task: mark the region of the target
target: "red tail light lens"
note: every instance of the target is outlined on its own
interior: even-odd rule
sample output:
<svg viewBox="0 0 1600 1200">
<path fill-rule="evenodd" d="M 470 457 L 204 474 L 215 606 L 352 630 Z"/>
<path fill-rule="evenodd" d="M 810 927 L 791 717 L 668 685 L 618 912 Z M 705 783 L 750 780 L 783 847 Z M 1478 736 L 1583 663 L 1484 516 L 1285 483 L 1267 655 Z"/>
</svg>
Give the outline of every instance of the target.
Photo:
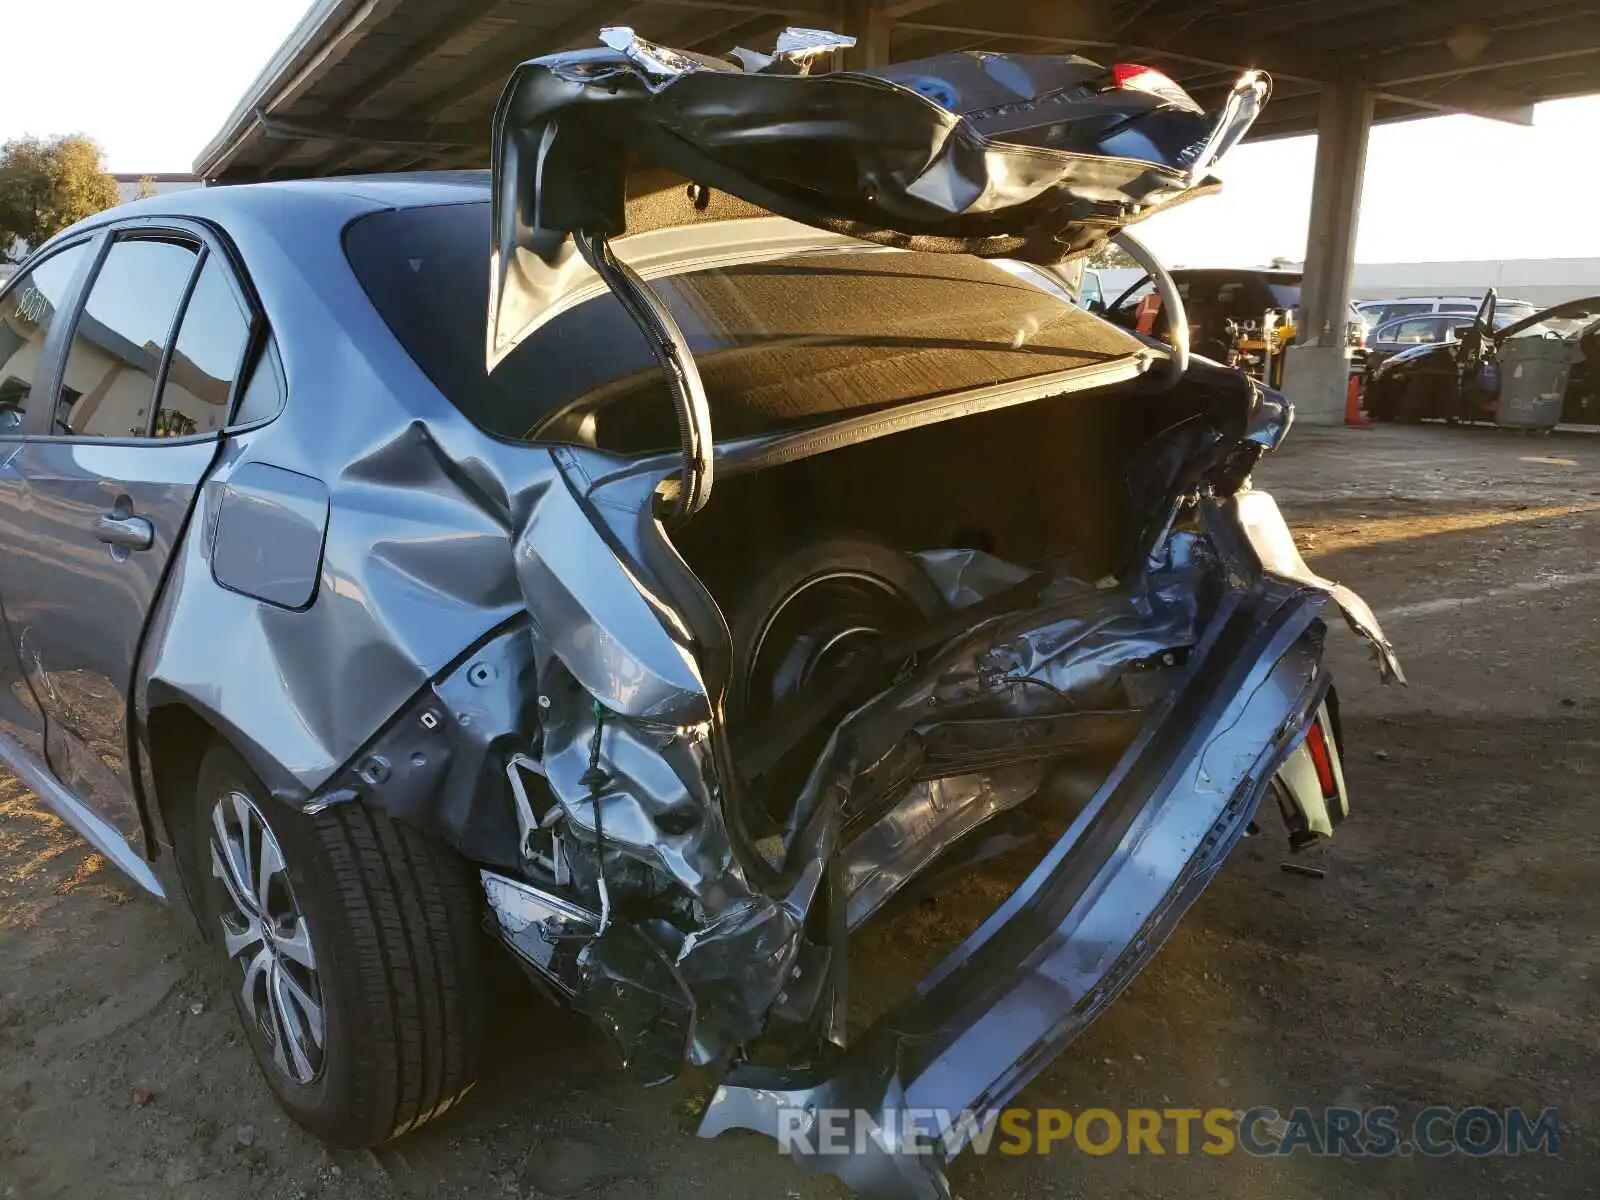
<svg viewBox="0 0 1600 1200">
<path fill-rule="evenodd" d="M 1171 105 L 1196 113 L 1204 111 L 1176 81 L 1156 69 L 1138 64 L 1116 64 L 1111 71 L 1113 90 L 1139 91 L 1156 96 Z"/>
<path fill-rule="evenodd" d="M 1338 794 L 1331 756 L 1331 752 L 1321 723 L 1318 719 L 1312 723 L 1307 733 L 1306 744 L 1314 765 L 1320 788 L 1324 797 L 1332 797 Z"/>
</svg>

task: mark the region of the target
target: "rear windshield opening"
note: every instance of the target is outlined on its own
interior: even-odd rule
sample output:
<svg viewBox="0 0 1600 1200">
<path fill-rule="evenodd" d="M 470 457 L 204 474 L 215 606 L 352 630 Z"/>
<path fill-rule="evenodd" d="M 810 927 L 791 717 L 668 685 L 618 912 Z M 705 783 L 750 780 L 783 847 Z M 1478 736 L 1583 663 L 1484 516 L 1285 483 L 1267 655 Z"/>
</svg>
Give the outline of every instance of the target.
<svg viewBox="0 0 1600 1200">
<path fill-rule="evenodd" d="M 718 440 L 806 427 L 835 417 L 1098 364 L 1138 350 L 1139 344 L 1075 307 L 1041 280 L 966 256 L 832 247 L 650 280 L 684 330 L 705 383 Z M 661 450 L 677 445 L 677 427 L 669 396 L 645 339 L 615 297 L 605 293 L 559 316 L 528 337 L 490 376 L 484 366 L 490 212 L 487 202 L 389 211 L 358 219 L 346 231 L 345 248 L 354 272 L 384 320 L 431 381 L 476 425 L 497 437 L 587 443 L 624 454 Z"/>
</svg>

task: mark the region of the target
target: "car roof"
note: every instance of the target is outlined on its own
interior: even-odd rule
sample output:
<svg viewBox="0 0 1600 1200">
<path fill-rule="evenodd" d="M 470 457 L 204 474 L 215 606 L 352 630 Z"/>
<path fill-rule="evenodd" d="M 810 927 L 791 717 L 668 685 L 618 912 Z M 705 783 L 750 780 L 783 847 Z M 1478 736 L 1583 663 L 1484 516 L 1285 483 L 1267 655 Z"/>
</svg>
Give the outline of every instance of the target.
<svg viewBox="0 0 1600 1200">
<path fill-rule="evenodd" d="M 1411 295 L 1359 301 L 1362 307 L 1402 303 L 1445 302 L 1457 302 L 1481 304 L 1484 298 L 1483 294 L 1474 295 L 1468 294 Z M 1530 305 L 1532 302 L 1512 297 L 1497 297 L 1497 304 Z"/>
<path fill-rule="evenodd" d="M 1457 303 L 1478 305 L 1482 303 L 1482 297 L 1454 296 L 1408 296 L 1359 301 L 1359 306 L 1365 308 L 1378 308 L 1401 304 L 1424 304 Z"/>
<path fill-rule="evenodd" d="M 1277 268 L 1226 267 L 1202 267 L 1198 268 L 1175 268 L 1170 272 L 1175 278 L 1184 276 L 1213 275 L 1245 276 L 1263 279 L 1268 282 L 1299 284 L 1303 277 L 1301 271 Z"/>
<path fill-rule="evenodd" d="M 487 170 L 357 175 L 212 186 L 173 191 L 111 207 L 55 236 L 60 239 L 102 225 L 145 217 L 187 217 L 225 222 L 229 214 L 275 210 L 279 215 L 314 216 L 319 210 L 347 218 L 353 211 L 424 207 L 467 202 L 487 202 L 491 197 L 490 176 Z"/>
<path fill-rule="evenodd" d="M 1405 314 L 1389 318 L 1376 327 L 1374 334 L 1381 334 L 1384 330 L 1407 323 L 1424 320 L 1431 320 L 1448 321 L 1454 319 L 1458 320 L 1466 314 L 1458 313 L 1430 312 Z"/>
</svg>

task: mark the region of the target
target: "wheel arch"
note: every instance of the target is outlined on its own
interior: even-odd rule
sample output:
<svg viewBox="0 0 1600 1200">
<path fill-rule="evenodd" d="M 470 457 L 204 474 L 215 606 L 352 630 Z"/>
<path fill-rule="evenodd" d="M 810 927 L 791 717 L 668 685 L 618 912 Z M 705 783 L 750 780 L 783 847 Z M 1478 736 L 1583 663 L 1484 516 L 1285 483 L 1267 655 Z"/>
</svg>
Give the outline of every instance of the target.
<svg viewBox="0 0 1600 1200">
<path fill-rule="evenodd" d="M 273 774 L 285 775 L 281 768 L 264 772 L 257 766 L 262 756 L 259 748 L 222 722 L 180 696 L 156 690 L 141 729 L 142 775 L 148 801 L 145 806 L 147 858 L 162 865 L 163 874 L 177 883 L 192 912 L 196 911 L 194 865 L 185 861 L 183 851 L 192 828 L 193 812 L 190 803 L 203 757 L 212 744 L 222 743 L 238 754 L 267 785 L 274 798 L 281 798 L 270 781 Z"/>
</svg>

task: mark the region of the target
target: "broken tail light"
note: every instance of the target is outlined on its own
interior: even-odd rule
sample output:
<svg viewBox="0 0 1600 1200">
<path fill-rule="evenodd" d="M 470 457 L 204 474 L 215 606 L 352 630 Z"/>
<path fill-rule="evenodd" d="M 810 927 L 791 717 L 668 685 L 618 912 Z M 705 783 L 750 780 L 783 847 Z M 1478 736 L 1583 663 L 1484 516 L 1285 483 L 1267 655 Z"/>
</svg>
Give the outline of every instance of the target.
<svg viewBox="0 0 1600 1200">
<path fill-rule="evenodd" d="M 1139 91 L 1156 96 L 1172 106 L 1196 113 L 1204 111 L 1178 83 L 1162 72 L 1148 66 L 1124 63 L 1115 65 L 1110 72 L 1112 84 L 1107 90 Z"/>
<path fill-rule="evenodd" d="M 1318 783 L 1324 798 L 1336 796 L 1338 792 L 1331 756 L 1331 752 L 1320 719 L 1312 722 L 1308 730 L 1306 742 L 1316 773 Z"/>
</svg>

